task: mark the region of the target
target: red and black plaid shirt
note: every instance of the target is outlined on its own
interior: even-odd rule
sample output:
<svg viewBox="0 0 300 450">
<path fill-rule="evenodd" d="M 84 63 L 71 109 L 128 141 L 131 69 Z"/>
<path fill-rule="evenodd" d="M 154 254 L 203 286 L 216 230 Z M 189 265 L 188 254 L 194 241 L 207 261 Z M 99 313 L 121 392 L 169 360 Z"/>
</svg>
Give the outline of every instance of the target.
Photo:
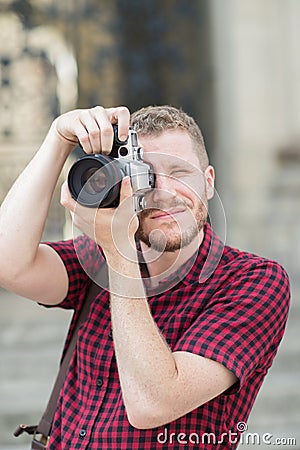
<svg viewBox="0 0 300 450">
<path fill-rule="evenodd" d="M 236 449 L 241 422 L 246 422 L 258 391 L 271 364 L 283 335 L 289 304 L 289 284 L 287 275 L 278 263 L 223 245 L 207 223 L 205 227 L 205 236 L 190 271 L 177 279 L 179 283 L 160 294 L 147 297 L 153 317 L 171 350 L 191 352 L 221 363 L 236 375 L 238 382 L 225 392 L 184 416 L 164 426 L 148 430 L 136 429 L 129 424 L 123 402 L 113 344 L 108 291 L 102 290 L 92 303 L 87 321 L 80 328 L 78 341 L 62 391 L 55 416 L 49 446 L 49 450 L 72 449 L 129 449 L 180 449 L 184 448 L 219 449 Z M 69 241 L 49 244 L 57 251 L 66 266 L 69 277 L 69 290 L 67 298 L 58 306 L 75 309 L 75 317 L 82 306 L 90 281 L 74 250 L 74 241 Z M 99 250 L 96 244 L 85 236 L 81 236 L 76 239 L 76 247 L 89 273 L 99 262 Z M 199 276 L 209 253 L 217 256 L 215 270 L 207 280 L 199 283 Z"/>
</svg>

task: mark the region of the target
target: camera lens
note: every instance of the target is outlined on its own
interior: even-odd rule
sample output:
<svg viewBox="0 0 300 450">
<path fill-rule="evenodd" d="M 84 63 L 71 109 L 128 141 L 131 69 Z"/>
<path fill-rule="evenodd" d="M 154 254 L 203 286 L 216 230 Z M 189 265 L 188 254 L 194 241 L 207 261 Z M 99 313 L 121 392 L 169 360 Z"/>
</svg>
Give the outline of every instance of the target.
<svg viewBox="0 0 300 450">
<path fill-rule="evenodd" d="M 81 183 L 85 191 L 90 194 L 96 194 L 102 192 L 105 188 L 107 184 L 107 179 L 106 175 L 103 170 L 95 168 L 91 168 L 89 169 L 88 169 L 82 174 L 81 179 Z"/>
<path fill-rule="evenodd" d="M 73 164 L 69 172 L 68 179 L 68 184 L 72 197 L 79 203 L 85 206 L 102 208 L 107 207 L 113 207 L 117 205 L 119 201 L 120 189 L 120 184 L 124 174 L 122 169 L 120 163 L 116 160 L 104 155 L 85 155 Z"/>
</svg>

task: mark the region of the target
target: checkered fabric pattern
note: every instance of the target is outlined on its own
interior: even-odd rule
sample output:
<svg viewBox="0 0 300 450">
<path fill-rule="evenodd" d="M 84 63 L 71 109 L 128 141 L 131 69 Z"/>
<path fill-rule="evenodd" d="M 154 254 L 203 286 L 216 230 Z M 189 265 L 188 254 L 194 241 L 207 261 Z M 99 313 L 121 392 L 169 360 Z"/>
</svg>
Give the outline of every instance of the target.
<svg viewBox="0 0 300 450">
<path fill-rule="evenodd" d="M 238 382 L 225 392 L 184 416 L 159 428 L 148 430 L 136 429 L 128 422 L 122 396 L 114 352 L 108 292 L 103 289 L 92 303 L 87 321 L 81 326 L 77 344 L 60 397 L 55 416 L 48 450 L 73 449 L 119 449 L 176 449 L 189 448 L 212 449 L 233 449 L 237 447 L 239 422 L 246 422 L 259 389 L 276 353 L 283 334 L 287 318 L 289 302 L 289 282 L 285 270 L 276 262 L 223 245 L 206 223 L 204 239 L 189 273 L 179 278 L 178 284 L 157 295 L 149 295 L 148 299 L 154 320 L 161 331 L 172 351 L 187 351 L 217 361 L 225 366 L 237 376 Z M 74 247 L 74 242 L 70 240 L 57 243 L 49 243 L 58 253 L 66 266 L 69 277 L 69 293 L 59 307 L 75 309 L 75 319 L 82 305 L 91 280 L 79 262 Z M 95 243 L 85 236 L 79 236 L 76 240 L 76 248 L 82 252 L 88 274 L 100 263 L 99 249 Z M 199 275 L 211 248 L 221 257 L 216 269 L 206 281 L 199 283 Z"/>
</svg>

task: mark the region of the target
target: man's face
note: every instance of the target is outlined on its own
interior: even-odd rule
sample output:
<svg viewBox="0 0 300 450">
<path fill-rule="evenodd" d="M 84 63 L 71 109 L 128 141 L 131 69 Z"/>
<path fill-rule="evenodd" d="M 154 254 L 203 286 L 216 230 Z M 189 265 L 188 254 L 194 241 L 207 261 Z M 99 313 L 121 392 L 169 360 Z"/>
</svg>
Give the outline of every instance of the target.
<svg viewBox="0 0 300 450">
<path fill-rule="evenodd" d="M 200 167 L 200 163 L 190 136 L 184 130 L 169 130 L 156 137 L 144 136 L 139 137 L 139 141 L 144 149 L 144 159 L 153 165 L 156 176 L 155 189 L 146 196 L 146 209 L 139 213 L 139 228 L 137 232 L 137 237 L 148 246 L 159 252 L 173 252 L 188 245 L 196 238 L 206 222 L 208 213 L 207 208 L 208 200 L 213 194 L 214 172 L 210 165 L 204 174 Z"/>
</svg>

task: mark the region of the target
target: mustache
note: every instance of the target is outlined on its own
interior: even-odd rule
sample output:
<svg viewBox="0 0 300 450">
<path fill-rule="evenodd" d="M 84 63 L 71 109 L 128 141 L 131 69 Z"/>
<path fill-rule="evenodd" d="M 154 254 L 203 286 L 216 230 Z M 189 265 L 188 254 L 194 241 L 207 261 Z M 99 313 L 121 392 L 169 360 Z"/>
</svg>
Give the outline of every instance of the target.
<svg viewBox="0 0 300 450">
<path fill-rule="evenodd" d="M 153 213 L 161 211 L 165 211 L 174 208 L 179 207 L 183 207 L 187 209 L 191 209 L 193 205 L 189 202 L 184 201 L 180 199 L 175 199 L 170 202 L 162 202 L 164 201 L 155 202 L 151 201 L 149 207 L 147 206 L 149 202 L 146 202 L 146 208 L 140 212 L 138 213 L 139 218 L 146 218 L 152 215 Z"/>
</svg>

